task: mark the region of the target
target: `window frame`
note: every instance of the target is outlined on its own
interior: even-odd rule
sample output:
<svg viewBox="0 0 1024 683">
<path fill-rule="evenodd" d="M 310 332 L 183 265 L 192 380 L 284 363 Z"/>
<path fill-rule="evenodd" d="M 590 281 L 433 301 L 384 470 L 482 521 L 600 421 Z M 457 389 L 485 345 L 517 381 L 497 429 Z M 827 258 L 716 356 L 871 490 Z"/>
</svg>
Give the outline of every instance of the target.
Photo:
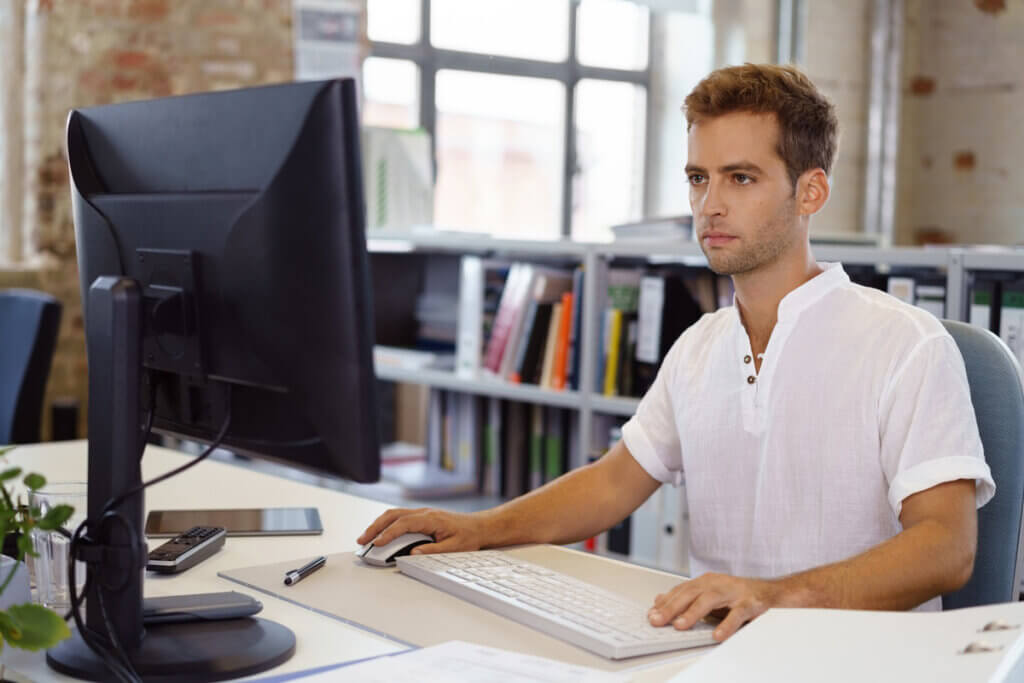
<svg viewBox="0 0 1024 683">
<path fill-rule="evenodd" d="M 563 183 L 560 216 L 560 237 L 572 238 L 573 179 L 579 171 L 576 152 L 575 107 L 576 86 L 581 80 L 592 79 L 631 83 L 645 87 L 645 122 L 643 136 L 642 192 L 641 206 L 648 206 L 648 166 L 652 110 L 651 93 L 651 76 L 654 12 L 648 11 L 647 65 L 641 71 L 590 66 L 579 63 L 577 53 L 577 19 L 580 0 L 569 0 L 568 55 L 564 62 L 552 62 L 436 48 L 431 43 L 430 18 L 431 0 L 420 0 L 420 35 L 417 44 L 401 44 L 370 40 L 369 56 L 412 61 L 419 68 L 419 126 L 430 135 L 436 176 L 436 108 L 435 85 L 437 71 L 444 69 L 491 74 L 550 79 L 563 83 L 566 95 L 563 130 Z"/>
</svg>

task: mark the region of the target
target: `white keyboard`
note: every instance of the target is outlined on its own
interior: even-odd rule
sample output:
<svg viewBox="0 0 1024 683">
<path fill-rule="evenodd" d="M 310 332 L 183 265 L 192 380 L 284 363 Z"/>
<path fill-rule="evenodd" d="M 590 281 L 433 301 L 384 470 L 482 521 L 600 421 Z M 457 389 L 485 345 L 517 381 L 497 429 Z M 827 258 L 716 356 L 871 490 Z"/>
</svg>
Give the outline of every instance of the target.
<svg viewBox="0 0 1024 683">
<path fill-rule="evenodd" d="M 501 615 L 610 659 L 617 659 L 714 644 L 711 625 L 702 621 L 689 630 L 679 631 L 670 626 L 654 627 L 649 624 L 647 613 L 650 606 L 632 602 L 594 585 L 497 551 L 470 552 L 404 556 L 396 559 L 400 571 L 427 584 Z"/>
</svg>

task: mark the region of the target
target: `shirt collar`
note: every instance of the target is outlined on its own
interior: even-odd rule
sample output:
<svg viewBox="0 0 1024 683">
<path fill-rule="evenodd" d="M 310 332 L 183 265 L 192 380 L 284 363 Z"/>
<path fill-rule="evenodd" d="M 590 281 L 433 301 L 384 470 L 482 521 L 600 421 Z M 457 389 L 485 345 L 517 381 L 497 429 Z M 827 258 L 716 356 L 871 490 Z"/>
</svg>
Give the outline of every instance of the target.
<svg viewBox="0 0 1024 683">
<path fill-rule="evenodd" d="M 780 302 L 777 314 L 777 321 L 792 320 L 798 317 L 801 312 L 808 308 L 834 289 L 849 283 L 850 279 L 840 263 L 818 263 L 824 271 L 787 294 Z"/>
<path fill-rule="evenodd" d="M 787 294 L 779 303 L 777 314 L 777 322 L 795 320 L 802 311 L 806 309 L 833 290 L 850 282 L 850 278 L 845 272 L 841 263 L 818 262 L 818 266 L 824 271 L 812 278 Z M 739 322 L 739 311 L 734 293 L 733 298 L 733 306 L 737 314 L 737 322 Z"/>
</svg>

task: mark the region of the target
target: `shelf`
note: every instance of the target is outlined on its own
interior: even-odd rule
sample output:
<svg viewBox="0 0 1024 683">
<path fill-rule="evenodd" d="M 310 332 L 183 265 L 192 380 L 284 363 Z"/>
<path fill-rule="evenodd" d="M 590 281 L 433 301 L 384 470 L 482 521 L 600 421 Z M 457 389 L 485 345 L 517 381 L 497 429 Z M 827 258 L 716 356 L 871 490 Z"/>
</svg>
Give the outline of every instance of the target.
<svg viewBox="0 0 1024 683">
<path fill-rule="evenodd" d="M 944 268 L 949 264 L 949 249 L 924 249 L 913 247 L 898 247 L 882 248 L 816 245 L 812 248 L 816 260 L 827 262 L 840 262 L 850 264 L 902 266 Z"/>
<path fill-rule="evenodd" d="M 578 408 L 580 404 L 580 394 L 575 391 L 557 391 L 539 388 L 533 385 L 525 385 L 515 384 L 496 379 L 463 377 L 449 371 L 425 369 L 407 369 L 387 366 L 383 366 L 376 369 L 376 374 L 379 379 L 390 381 L 419 384 L 456 391 L 513 400 L 567 408 Z"/>
<path fill-rule="evenodd" d="M 1024 250 L 992 252 L 982 251 L 966 251 L 961 254 L 963 269 L 970 270 L 993 270 L 1024 271 Z"/>
<path fill-rule="evenodd" d="M 539 239 L 528 240 L 495 238 L 484 234 L 464 232 L 427 231 L 419 232 L 374 231 L 367 234 L 367 248 L 370 253 L 396 253 L 426 251 L 443 251 L 447 252 L 487 254 L 495 253 L 582 258 L 591 246 L 586 243 L 562 239 L 543 240 Z"/>
<path fill-rule="evenodd" d="M 630 417 L 634 415 L 641 399 L 635 398 L 595 396 L 591 399 L 591 407 L 595 412 Z"/>
</svg>

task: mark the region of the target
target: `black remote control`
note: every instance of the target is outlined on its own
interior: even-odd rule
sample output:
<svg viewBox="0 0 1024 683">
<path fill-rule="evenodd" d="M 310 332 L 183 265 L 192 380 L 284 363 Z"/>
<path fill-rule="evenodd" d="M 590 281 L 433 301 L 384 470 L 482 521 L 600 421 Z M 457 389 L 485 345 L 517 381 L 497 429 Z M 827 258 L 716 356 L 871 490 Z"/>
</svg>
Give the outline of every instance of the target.
<svg viewBox="0 0 1024 683">
<path fill-rule="evenodd" d="M 197 526 L 175 537 L 151 551 L 148 556 L 146 569 L 160 573 L 175 573 L 183 571 L 210 557 L 224 545 L 226 536 L 226 529 L 222 527 L 213 527 Z"/>
</svg>

